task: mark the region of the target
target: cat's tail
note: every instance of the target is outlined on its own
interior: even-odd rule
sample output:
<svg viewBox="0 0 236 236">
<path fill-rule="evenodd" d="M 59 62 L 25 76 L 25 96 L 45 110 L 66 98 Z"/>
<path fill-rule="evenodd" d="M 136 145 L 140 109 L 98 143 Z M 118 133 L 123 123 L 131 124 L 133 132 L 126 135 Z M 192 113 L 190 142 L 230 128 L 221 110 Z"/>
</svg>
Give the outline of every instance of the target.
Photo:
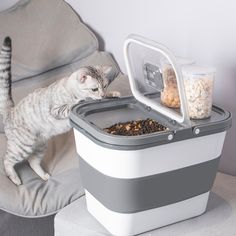
<svg viewBox="0 0 236 236">
<path fill-rule="evenodd" d="M 12 82 L 11 79 L 11 58 L 12 50 L 11 41 L 10 37 L 6 37 L 4 40 L 0 54 L 0 115 L 4 115 L 3 116 L 7 115 L 10 109 L 10 108 L 14 106 L 14 103 L 12 98 L 11 87 Z"/>
</svg>

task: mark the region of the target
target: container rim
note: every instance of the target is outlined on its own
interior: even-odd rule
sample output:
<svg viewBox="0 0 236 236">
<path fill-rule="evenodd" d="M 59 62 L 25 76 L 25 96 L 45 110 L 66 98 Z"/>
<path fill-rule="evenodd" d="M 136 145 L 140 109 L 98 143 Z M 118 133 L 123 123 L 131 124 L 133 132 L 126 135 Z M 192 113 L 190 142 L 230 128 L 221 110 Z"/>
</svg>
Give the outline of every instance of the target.
<svg viewBox="0 0 236 236">
<path fill-rule="evenodd" d="M 70 123 L 72 127 L 89 138 L 99 145 L 113 149 L 131 150 L 147 148 L 153 146 L 161 145 L 184 140 L 188 139 L 225 131 L 231 127 L 232 123 L 232 117 L 231 113 L 220 108 L 216 106 L 213 106 L 213 111 L 221 115 L 221 120 L 211 122 L 210 118 L 202 121 L 191 121 L 192 127 L 184 127 L 179 124 L 179 129 L 170 129 L 166 131 L 152 133 L 148 134 L 133 136 L 129 136 L 113 135 L 108 133 L 104 131 L 100 128 L 90 122 L 86 119 L 86 115 L 90 112 L 95 113 L 103 110 L 107 110 L 129 103 L 141 103 L 132 96 L 130 97 L 125 97 L 117 99 L 106 99 L 98 101 L 84 102 L 74 105 L 70 113 Z"/>
</svg>

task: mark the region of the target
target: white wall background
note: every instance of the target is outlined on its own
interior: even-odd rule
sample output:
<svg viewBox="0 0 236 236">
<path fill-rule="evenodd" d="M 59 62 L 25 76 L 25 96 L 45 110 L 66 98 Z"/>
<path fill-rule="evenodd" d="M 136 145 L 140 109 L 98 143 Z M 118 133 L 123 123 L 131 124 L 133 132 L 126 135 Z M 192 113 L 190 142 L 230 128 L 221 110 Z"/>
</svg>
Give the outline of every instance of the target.
<svg viewBox="0 0 236 236">
<path fill-rule="evenodd" d="M 78 13 L 86 24 L 88 24 L 99 36 L 101 48 L 111 52 L 120 65 L 121 69 L 125 72 L 125 68 L 122 49 L 124 40 L 128 34 L 133 33 L 139 34 L 162 43 L 169 47 L 177 55 L 193 58 L 197 63 L 216 66 L 218 70 L 215 86 L 215 103 L 231 111 L 234 115 L 232 128 L 228 134 L 223 153 L 223 157 L 220 168 L 236 175 L 236 1 L 232 0 L 180 0 L 176 1 L 172 0 L 72 0 L 66 0 Z M 0 11 L 14 4 L 18 0 L 0 0 Z"/>
<path fill-rule="evenodd" d="M 87 23 L 102 38 L 101 43 L 105 50 L 110 51 L 118 62 L 124 72 L 125 68 L 122 49 L 124 40 L 129 33 L 136 33 L 165 44 L 177 55 L 193 58 L 197 63 L 216 66 L 218 70 L 215 86 L 215 103 L 231 111 L 234 116 L 233 123 L 233 127 L 228 134 L 223 153 L 223 157 L 221 163 L 221 169 L 225 170 L 236 175 L 236 1 L 232 0 L 179 0 L 177 1 L 169 0 L 101 0 L 97 1 L 91 0 L 67 0 L 79 14 L 85 23 Z"/>
</svg>

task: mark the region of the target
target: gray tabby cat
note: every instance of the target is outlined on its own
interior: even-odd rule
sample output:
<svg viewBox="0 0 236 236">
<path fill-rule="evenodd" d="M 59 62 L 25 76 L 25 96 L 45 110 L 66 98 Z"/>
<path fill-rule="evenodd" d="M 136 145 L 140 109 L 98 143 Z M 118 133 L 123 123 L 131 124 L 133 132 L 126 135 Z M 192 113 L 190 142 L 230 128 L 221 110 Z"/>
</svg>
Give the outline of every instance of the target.
<svg viewBox="0 0 236 236">
<path fill-rule="evenodd" d="M 49 179 L 50 175 L 43 170 L 40 164 L 45 153 L 47 140 L 56 135 L 61 134 L 70 130 L 68 115 L 70 110 L 73 105 L 87 98 L 100 99 L 106 96 L 119 96 L 119 92 L 115 92 L 106 93 L 107 87 L 115 76 L 114 70 L 110 67 L 98 66 L 89 66 L 81 68 L 69 76 L 58 81 L 45 88 L 37 89 L 20 101 L 18 105 L 14 107 L 14 104 L 11 93 L 11 39 L 7 36 L 4 41 L 0 55 L 0 113 L 3 117 L 4 127 L 7 140 L 7 147 L 4 159 L 4 163 L 6 174 L 16 185 L 20 185 L 21 181 L 15 170 L 14 166 L 18 163 L 27 160 L 34 171 L 45 181 Z"/>
</svg>

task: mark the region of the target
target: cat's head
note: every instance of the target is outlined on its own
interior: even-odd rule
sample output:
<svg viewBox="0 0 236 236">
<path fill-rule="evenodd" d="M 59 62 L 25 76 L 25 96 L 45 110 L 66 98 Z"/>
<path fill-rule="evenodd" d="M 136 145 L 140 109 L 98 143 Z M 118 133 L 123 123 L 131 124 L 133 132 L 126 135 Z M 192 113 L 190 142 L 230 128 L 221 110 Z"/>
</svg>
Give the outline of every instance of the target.
<svg viewBox="0 0 236 236">
<path fill-rule="evenodd" d="M 118 70 L 116 68 L 109 66 L 86 66 L 81 68 L 72 74 L 71 77 L 74 80 L 76 80 L 76 85 L 74 82 L 75 89 L 74 87 L 74 92 L 79 94 L 73 94 L 76 96 L 81 97 L 81 94 L 84 98 L 89 97 L 93 99 L 100 99 L 106 96 L 107 88 L 109 85 L 115 78 L 118 74 Z"/>
</svg>

